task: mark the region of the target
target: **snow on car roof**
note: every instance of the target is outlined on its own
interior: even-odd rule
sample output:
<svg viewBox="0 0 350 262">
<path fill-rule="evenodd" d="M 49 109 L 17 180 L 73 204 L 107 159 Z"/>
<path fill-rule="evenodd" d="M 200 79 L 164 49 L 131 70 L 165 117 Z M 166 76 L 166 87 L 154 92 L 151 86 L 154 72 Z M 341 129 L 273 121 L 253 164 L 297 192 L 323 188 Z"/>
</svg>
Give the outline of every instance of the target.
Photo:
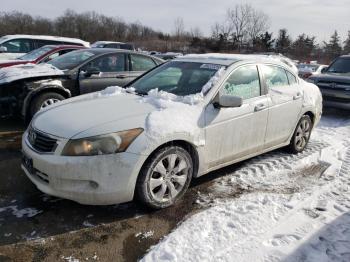
<svg viewBox="0 0 350 262">
<path fill-rule="evenodd" d="M 2 42 L 14 39 L 18 39 L 23 38 L 30 39 L 49 40 L 58 41 L 75 43 L 84 45 L 85 47 L 89 47 L 90 45 L 90 43 L 82 40 L 81 39 L 65 37 L 54 36 L 36 35 L 30 35 L 19 34 L 15 35 L 7 35 L 0 38 L 0 43 L 2 43 Z"/>
<path fill-rule="evenodd" d="M 118 44 L 126 44 L 124 42 L 120 42 L 108 41 L 98 41 L 94 43 L 93 44 L 93 45 L 100 44 L 109 44 L 113 43 Z"/>
<path fill-rule="evenodd" d="M 297 69 L 294 64 L 287 62 L 288 58 L 282 56 L 276 55 L 254 54 L 236 54 L 214 53 L 208 53 L 206 54 L 189 54 L 181 57 L 177 57 L 174 61 L 178 61 L 201 62 L 217 64 L 220 64 L 225 66 L 229 66 L 234 63 L 240 61 L 245 61 L 266 62 L 270 62 L 281 65 L 287 66 L 297 72 Z"/>
</svg>

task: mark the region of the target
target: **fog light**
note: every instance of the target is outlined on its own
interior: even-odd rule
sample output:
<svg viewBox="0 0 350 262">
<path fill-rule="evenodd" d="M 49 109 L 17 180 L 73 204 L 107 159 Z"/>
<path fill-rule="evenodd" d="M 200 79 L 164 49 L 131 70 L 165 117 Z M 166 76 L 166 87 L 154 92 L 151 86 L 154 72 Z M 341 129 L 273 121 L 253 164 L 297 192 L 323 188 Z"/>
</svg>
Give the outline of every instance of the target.
<svg viewBox="0 0 350 262">
<path fill-rule="evenodd" d="M 99 184 L 93 181 L 90 181 L 89 183 L 92 188 L 94 189 L 98 188 L 99 185 L 97 185 Z"/>
</svg>

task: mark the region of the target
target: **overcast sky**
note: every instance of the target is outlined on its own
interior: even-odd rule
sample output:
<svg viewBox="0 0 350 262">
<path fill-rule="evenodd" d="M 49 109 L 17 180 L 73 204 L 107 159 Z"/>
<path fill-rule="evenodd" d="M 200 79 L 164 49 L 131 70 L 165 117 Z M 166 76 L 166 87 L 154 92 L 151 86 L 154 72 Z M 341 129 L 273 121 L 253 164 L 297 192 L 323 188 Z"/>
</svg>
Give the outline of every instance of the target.
<svg viewBox="0 0 350 262">
<path fill-rule="evenodd" d="M 318 42 L 329 39 L 330 35 L 336 28 L 344 41 L 350 26 L 350 0 L 252 0 L 248 2 L 232 0 L 122 0 L 99 0 L 95 1 L 57 0 L 2 0 L 0 11 L 11 11 L 15 10 L 25 12 L 34 15 L 53 18 L 61 15 L 67 7 L 77 12 L 88 11 L 93 11 L 110 16 L 116 16 L 122 18 L 127 22 L 133 22 L 138 21 L 144 24 L 165 32 L 171 32 L 174 26 L 174 20 L 178 17 L 182 17 L 184 21 L 186 29 L 193 27 L 199 27 L 204 34 L 209 35 L 211 31 L 211 27 L 215 22 L 223 20 L 227 9 L 238 3 L 251 3 L 255 8 L 265 12 L 269 15 L 271 24 L 270 31 L 274 32 L 275 37 L 279 28 L 287 28 L 292 37 L 295 37 L 302 32 L 316 36 Z"/>
</svg>

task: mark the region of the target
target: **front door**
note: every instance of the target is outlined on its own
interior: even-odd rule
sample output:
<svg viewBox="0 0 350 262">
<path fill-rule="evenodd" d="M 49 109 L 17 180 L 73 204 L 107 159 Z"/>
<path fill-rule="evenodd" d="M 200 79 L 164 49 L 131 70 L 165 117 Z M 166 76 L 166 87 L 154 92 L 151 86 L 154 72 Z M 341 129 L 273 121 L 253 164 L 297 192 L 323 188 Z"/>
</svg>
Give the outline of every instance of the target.
<svg viewBox="0 0 350 262">
<path fill-rule="evenodd" d="M 129 72 L 126 68 L 126 59 L 124 53 L 112 53 L 114 54 L 109 54 L 98 57 L 91 61 L 82 68 L 80 69 L 79 78 L 79 85 L 81 94 L 99 91 L 109 86 L 122 86 L 126 85 L 129 81 Z M 94 72 L 91 74 L 87 74 L 87 72 Z"/>
<path fill-rule="evenodd" d="M 243 97 L 243 106 L 235 108 L 215 108 L 211 103 L 205 110 L 205 127 L 207 162 L 209 168 L 241 158 L 245 156 L 253 154 L 261 150 L 263 147 L 268 116 L 268 98 L 261 88 L 257 65 L 244 65 L 233 71 L 233 72 L 225 82 L 221 88 L 219 94 L 226 94 Z"/>
<path fill-rule="evenodd" d="M 302 91 L 300 88 L 294 75 L 281 67 L 273 65 L 261 65 L 261 70 L 268 88 L 268 94 L 270 98 L 270 109 L 265 141 L 265 148 L 269 148 L 287 142 L 294 131 L 302 106 Z"/>
</svg>

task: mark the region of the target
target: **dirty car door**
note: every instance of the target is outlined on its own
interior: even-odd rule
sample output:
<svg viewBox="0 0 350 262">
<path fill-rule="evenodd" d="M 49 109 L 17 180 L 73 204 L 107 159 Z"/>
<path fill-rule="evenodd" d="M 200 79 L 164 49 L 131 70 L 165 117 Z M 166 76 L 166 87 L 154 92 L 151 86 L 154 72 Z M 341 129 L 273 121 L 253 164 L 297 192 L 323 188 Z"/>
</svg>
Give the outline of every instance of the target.
<svg viewBox="0 0 350 262">
<path fill-rule="evenodd" d="M 299 119 L 298 119 L 302 106 L 302 91 L 295 76 L 284 68 L 273 65 L 261 65 L 261 70 L 268 89 L 268 94 L 270 98 L 270 106 L 268 123 L 265 141 L 265 148 L 269 148 L 280 144 L 286 142 L 294 131 L 296 125 Z"/>
<path fill-rule="evenodd" d="M 215 108 L 212 103 L 205 108 L 206 142 L 207 163 L 209 168 L 238 159 L 244 156 L 252 154 L 262 149 L 264 142 L 266 128 L 268 115 L 268 99 L 264 92 L 260 86 L 260 80 L 257 67 L 256 65 L 246 65 L 240 67 L 233 72 L 224 83 L 219 92 L 222 94 L 227 94 L 242 97 L 243 103 L 241 107 L 231 108 Z"/>
<path fill-rule="evenodd" d="M 109 86 L 123 86 L 128 83 L 127 78 L 128 80 L 129 73 L 126 69 L 126 61 L 124 53 L 114 53 L 101 56 L 91 61 L 80 69 L 79 78 L 79 85 L 81 94 L 99 91 Z"/>
</svg>

